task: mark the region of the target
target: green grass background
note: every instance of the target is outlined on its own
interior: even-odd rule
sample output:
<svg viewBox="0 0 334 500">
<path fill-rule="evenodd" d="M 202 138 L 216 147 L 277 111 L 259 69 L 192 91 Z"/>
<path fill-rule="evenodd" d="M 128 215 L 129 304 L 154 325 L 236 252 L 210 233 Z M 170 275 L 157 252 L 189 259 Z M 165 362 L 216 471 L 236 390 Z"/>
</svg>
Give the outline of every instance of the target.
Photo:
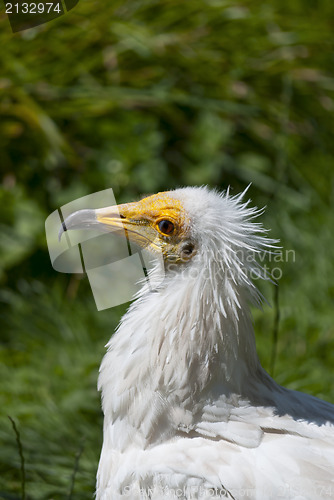
<svg viewBox="0 0 334 500">
<path fill-rule="evenodd" d="M 25 460 L 25 494 L 27 499 L 91 499 L 102 438 L 102 420 L 96 380 L 103 349 L 127 305 L 98 313 L 86 278 L 57 273 L 50 265 L 43 226 L 47 216 L 61 205 L 92 192 L 112 187 L 118 202 L 131 201 L 140 195 L 181 186 L 206 184 L 223 189 L 230 185 L 235 194 L 252 182 L 249 194 L 255 205 L 268 207 L 262 219 L 272 236 L 280 238 L 284 250 L 294 250 L 296 259 L 269 265 L 282 269 L 277 306 L 271 284 L 260 287 L 274 307 L 254 312 L 258 349 L 263 366 L 282 384 L 334 402 L 334 332 L 333 323 L 334 275 L 334 74 L 333 0 L 204 0 L 185 1 L 171 0 L 88 2 L 82 0 L 70 13 L 45 25 L 13 34 L 3 10 L 0 15 L 0 123 L 1 213 L 0 276 L 1 283 L 0 392 L 0 499 L 22 499 L 19 449 L 9 415 L 18 427 Z M 272 360 L 274 322 L 278 309 L 280 316 L 275 365 Z"/>
</svg>

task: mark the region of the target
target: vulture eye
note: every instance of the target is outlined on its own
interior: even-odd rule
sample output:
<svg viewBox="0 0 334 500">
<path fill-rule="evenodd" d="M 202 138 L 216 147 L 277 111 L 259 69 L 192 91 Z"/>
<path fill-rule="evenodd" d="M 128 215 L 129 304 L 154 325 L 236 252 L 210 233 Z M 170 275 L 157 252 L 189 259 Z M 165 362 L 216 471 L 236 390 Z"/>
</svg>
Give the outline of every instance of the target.
<svg viewBox="0 0 334 500">
<path fill-rule="evenodd" d="M 162 220 L 158 223 L 158 227 L 161 233 L 163 234 L 170 235 L 174 230 L 174 225 L 171 221 L 167 220 Z"/>
</svg>

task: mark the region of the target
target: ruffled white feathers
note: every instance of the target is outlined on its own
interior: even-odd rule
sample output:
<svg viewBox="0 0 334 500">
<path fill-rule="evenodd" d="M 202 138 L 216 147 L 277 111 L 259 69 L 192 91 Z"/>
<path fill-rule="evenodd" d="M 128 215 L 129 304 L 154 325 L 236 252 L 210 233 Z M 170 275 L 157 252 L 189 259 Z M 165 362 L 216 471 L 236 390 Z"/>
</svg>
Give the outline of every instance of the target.
<svg viewBox="0 0 334 500">
<path fill-rule="evenodd" d="M 313 397 L 282 389 L 264 372 L 258 360 L 248 303 L 259 304 L 262 298 L 254 283 L 258 278 L 269 279 L 258 258 L 275 249 L 276 241 L 268 238 L 262 225 L 254 220 L 263 212 L 242 202 L 245 193 L 231 197 L 228 192 L 220 194 L 205 188 L 183 188 L 167 194 L 181 203 L 189 219 L 188 238 L 197 250 L 189 262 L 166 262 L 164 269 L 157 267 L 150 275 L 150 285 L 144 283 L 141 292 L 124 317 L 108 345 L 108 351 L 102 363 L 99 380 L 105 417 L 103 445 L 97 479 L 97 500 L 108 500 L 120 498 L 208 498 L 305 499 L 332 498 L 321 494 L 321 488 L 330 488 L 334 499 L 334 407 Z"/>
</svg>

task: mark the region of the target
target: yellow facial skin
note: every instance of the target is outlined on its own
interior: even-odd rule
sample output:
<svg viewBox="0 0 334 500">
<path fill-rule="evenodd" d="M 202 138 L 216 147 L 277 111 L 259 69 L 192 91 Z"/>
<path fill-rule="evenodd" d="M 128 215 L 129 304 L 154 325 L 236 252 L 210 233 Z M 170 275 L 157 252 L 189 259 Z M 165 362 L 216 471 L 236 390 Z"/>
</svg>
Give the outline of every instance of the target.
<svg viewBox="0 0 334 500">
<path fill-rule="evenodd" d="M 189 221 L 186 213 L 180 201 L 168 195 L 168 193 L 162 192 L 157 194 L 147 197 L 137 202 L 128 203 L 96 210 L 96 220 L 104 225 L 125 230 L 130 240 L 137 244 L 154 252 L 162 252 L 165 259 L 175 262 L 183 259 L 188 260 L 193 254 L 193 249 L 188 241 L 189 239 Z"/>
</svg>

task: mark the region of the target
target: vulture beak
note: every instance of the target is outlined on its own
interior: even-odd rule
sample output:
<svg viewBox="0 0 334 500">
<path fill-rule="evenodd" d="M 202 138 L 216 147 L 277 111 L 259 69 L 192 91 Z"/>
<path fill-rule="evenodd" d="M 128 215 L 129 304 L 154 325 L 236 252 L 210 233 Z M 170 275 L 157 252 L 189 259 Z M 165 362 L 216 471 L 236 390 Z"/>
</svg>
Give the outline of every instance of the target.
<svg viewBox="0 0 334 500">
<path fill-rule="evenodd" d="M 63 233 L 72 229 L 77 229 L 92 228 L 98 225 L 96 218 L 96 210 L 92 209 L 84 209 L 75 212 L 69 215 L 62 223 L 59 233 L 58 237 L 60 242 Z"/>
<path fill-rule="evenodd" d="M 149 246 L 153 251 L 161 250 L 157 243 L 158 235 L 155 226 L 156 220 L 161 214 L 161 203 L 157 203 L 156 195 L 136 202 L 117 205 L 99 209 L 85 209 L 77 211 L 68 216 L 63 222 L 59 232 L 59 241 L 64 232 L 73 229 L 99 229 L 103 232 L 117 231 L 123 230 L 125 235 L 130 241 L 135 243 L 144 248 Z"/>
</svg>

